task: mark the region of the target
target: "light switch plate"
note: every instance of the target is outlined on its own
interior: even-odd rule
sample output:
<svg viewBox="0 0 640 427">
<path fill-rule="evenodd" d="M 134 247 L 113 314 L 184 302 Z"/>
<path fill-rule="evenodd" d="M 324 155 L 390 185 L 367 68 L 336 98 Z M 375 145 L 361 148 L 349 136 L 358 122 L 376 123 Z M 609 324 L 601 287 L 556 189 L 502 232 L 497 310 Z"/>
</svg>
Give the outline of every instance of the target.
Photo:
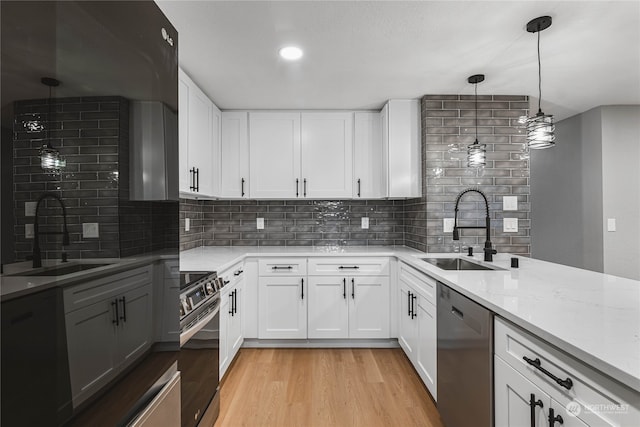
<svg viewBox="0 0 640 427">
<path fill-rule="evenodd" d="M 454 218 L 444 218 L 443 221 L 443 228 L 444 232 L 453 232 L 454 222 Z"/>
<path fill-rule="evenodd" d="M 261 230 L 265 228 L 264 218 L 257 218 L 256 221 L 256 225 L 258 230 Z"/>
<path fill-rule="evenodd" d="M 503 221 L 503 232 L 517 232 L 518 230 L 518 219 L 516 218 L 504 218 Z"/>
<path fill-rule="evenodd" d="M 190 218 L 185 218 L 185 231 L 190 231 Z"/>
<path fill-rule="evenodd" d="M 616 219 L 614 218 L 608 218 L 607 221 L 607 231 L 610 232 L 616 232 Z"/>
<path fill-rule="evenodd" d="M 361 228 L 364 229 L 369 229 L 369 218 L 367 217 L 362 217 L 361 220 Z"/>
<path fill-rule="evenodd" d="M 503 210 L 506 211 L 514 211 L 518 210 L 518 201 L 517 196 L 504 196 L 503 199 Z"/>
<path fill-rule="evenodd" d="M 25 216 L 27 217 L 31 217 L 35 216 L 36 206 L 37 208 L 37 202 L 25 202 Z"/>
<path fill-rule="evenodd" d="M 34 235 L 34 224 L 25 224 L 25 238 L 29 239 L 33 239 Z"/>
<path fill-rule="evenodd" d="M 83 238 L 99 238 L 99 228 L 98 223 L 82 223 L 83 234 Z"/>
</svg>

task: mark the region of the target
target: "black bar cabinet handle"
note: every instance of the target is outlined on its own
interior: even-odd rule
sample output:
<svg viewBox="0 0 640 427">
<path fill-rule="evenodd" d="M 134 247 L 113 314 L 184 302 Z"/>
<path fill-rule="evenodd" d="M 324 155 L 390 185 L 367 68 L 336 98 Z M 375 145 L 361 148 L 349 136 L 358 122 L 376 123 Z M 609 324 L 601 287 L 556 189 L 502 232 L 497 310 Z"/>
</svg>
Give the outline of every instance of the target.
<svg viewBox="0 0 640 427">
<path fill-rule="evenodd" d="M 123 316 L 119 318 L 125 322 L 125 324 L 127 320 L 126 311 L 126 300 L 124 295 L 120 300 L 122 302 L 122 306 Z"/>
<path fill-rule="evenodd" d="M 234 295 L 234 314 L 237 314 L 237 289 L 233 291 Z"/>
<path fill-rule="evenodd" d="M 530 396 L 529 407 L 530 405 L 530 417 L 531 427 L 536 427 L 535 414 L 537 405 L 541 407 L 539 408 L 543 408 L 543 402 L 540 400 L 536 400 L 535 398 L 535 394 L 531 393 Z"/>
<path fill-rule="evenodd" d="M 229 295 L 230 300 L 229 303 L 230 310 L 229 308 L 229 314 L 234 315 L 233 306 L 233 292 L 229 293 Z"/>
<path fill-rule="evenodd" d="M 195 191 L 195 168 L 193 168 L 189 170 L 190 174 L 190 185 L 189 189 L 192 191 Z"/>
<path fill-rule="evenodd" d="M 300 179 L 296 178 L 296 197 L 299 197 L 299 180 Z"/>
<path fill-rule="evenodd" d="M 339 266 L 338 268 L 342 270 L 345 269 L 358 269 L 361 267 L 357 266 Z"/>
<path fill-rule="evenodd" d="M 554 427 L 556 422 L 560 424 L 563 424 L 563 419 L 561 415 L 555 415 L 554 413 L 554 409 L 550 407 L 548 418 L 550 427 Z"/>
<path fill-rule="evenodd" d="M 351 279 L 352 289 L 352 294 L 351 292 L 352 299 L 355 299 L 355 279 L 353 278 Z"/>
<path fill-rule="evenodd" d="M 407 294 L 408 298 L 407 302 L 408 308 L 408 316 L 411 316 L 411 292 L 408 291 Z"/>
<path fill-rule="evenodd" d="M 307 195 L 307 180 L 305 177 L 303 180 L 303 196 L 306 197 Z"/>
<path fill-rule="evenodd" d="M 357 182 L 358 189 L 357 192 L 357 196 L 360 197 L 361 197 L 361 179 L 358 179 Z"/>
<path fill-rule="evenodd" d="M 547 370 L 541 367 L 541 362 L 539 358 L 533 360 L 525 356 L 522 358 L 530 365 L 534 367 L 555 381 L 559 385 L 566 388 L 568 390 L 572 389 L 573 383 L 570 378 L 563 380 L 559 378 Z"/>
<path fill-rule="evenodd" d="M 281 269 L 290 270 L 294 268 L 291 266 L 281 267 L 283 266 L 274 266 L 273 265 L 272 270 L 277 270 Z"/>
<path fill-rule="evenodd" d="M 113 322 L 117 327 L 119 324 L 118 303 L 118 301 L 116 298 L 115 300 L 111 302 L 112 307 L 116 306 L 115 307 L 115 313 L 114 320 L 112 320 L 112 324 Z"/>
<path fill-rule="evenodd" d="M 414 294 L 412 294 L 412 303 L 411 301 L 412 309 L 412 313 L 411 317 L 412 319 L 418 316 L 415 310 L 415 301 L 417 298 L 418 297 Z"/>
<path fill-rule="evenodd" d="M 343 298 L 346 299 L 346 278 L 343 278 Z"/>
<path fill-rule="evenodd" d="M 241 197 L 244 197 L 245 195 L 244 184 L 245 186 L 245 179 L 243 178 L 241 178 Z"/>
<path fill-rule="evenodd" d="M 304 299 L 304 279 L 301 279 L 301 299 Z"/>
<path fill-rule="evenodd" d="M 199 192 L 199 168 L 196 168 L 196 191 Z"/>
</svg>

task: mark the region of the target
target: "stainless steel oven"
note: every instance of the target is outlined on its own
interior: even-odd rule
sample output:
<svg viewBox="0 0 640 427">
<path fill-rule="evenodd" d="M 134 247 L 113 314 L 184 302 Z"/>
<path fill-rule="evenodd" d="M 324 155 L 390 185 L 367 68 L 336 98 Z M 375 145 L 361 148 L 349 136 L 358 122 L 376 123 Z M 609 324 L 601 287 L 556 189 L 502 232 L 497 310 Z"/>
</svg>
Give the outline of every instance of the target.
<svg viewBox="0 0 640 427">
<path fill-rule="evenodd" d="M 219 413 L 219 312 L 220 305 L 219 284 L 215 272 L 182 272 L 181 277 L 180 310 L 180 351 L 178 367 L 181 372 L 181 395 L 182 427 L 196 427 L 201 421 L 205 426 L 213 425 Z"/>
</svg>

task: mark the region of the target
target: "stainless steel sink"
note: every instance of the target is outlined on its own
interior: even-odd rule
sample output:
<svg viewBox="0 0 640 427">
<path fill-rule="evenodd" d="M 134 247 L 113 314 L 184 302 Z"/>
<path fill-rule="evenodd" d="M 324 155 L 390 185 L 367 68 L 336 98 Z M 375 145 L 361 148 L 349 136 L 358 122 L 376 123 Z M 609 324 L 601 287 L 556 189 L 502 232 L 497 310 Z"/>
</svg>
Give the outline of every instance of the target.
<svg viewBox="0 0 640 427">
<path fill-rule="evenodd" d="M 487 266 L 478 264 L 462 258 L 420 258 L 423 260 L 435 266 L 444 270 L 497 270 L 498 268 L 489 267 Z"/>
<path fill-rule="evenodd" d="M 28 271 L 20 273 L 14 273 L 7 276 L 61 276 L 78 272 L 92 269 L 109 265 L 111 265 L 107 263 L 91 263 L 87 264 L 80 264 L 58 265 L 50 267 L 43 268 L 32 271 Z"/>
</svg>

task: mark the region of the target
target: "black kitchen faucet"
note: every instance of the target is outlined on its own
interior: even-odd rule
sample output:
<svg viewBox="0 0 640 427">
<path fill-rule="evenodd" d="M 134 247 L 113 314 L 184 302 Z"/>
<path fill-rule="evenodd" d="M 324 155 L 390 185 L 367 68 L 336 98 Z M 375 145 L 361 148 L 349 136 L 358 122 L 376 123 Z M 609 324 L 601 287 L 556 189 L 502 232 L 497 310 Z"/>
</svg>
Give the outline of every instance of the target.
<svg viewBox="0 0 640 427">
<path fill-rule="evenodd" d="M 455 207 L 455 213 L 453 233 L 453 240 L 459 240 L 459 229 L 479 229 L 486 228 L 486 239 L 484 249 L 484 261 L 493 261 L 493 255 L 498 252 L 492 248 L 492 244 L 490 238 L 490 219 L 488 201 L 484 193 L 477 189 L 471 188 L 461 192 L 457 197 Z M 484 227 L 480 226 L 457 226 L 458 207 L 461 197 L 470 192 L 475 192 L 481 195 L 484 199 L 486 210 L 486 223 Z"/>
<path fill-rule="evenodd" d="M 69 234 L 67 226 L 67 214 L 65 205 L 60 197 L 53 193 L 43 193 L 38 200 L 36 205 L 34 223 L 34 233 L 33 256 L 33 261 L 32 268 L 38 268 L 42 266 L 41 259 L 41 253 L 39 243 L 39 236 L 42 234 L 62 234 L 63 237 L 62 246 L 69 246 Z M 40 232 L 38 224 L 38 214 L 41 203 L 45 198 L 52 198 L 58 201 L 62 209 L 63 217 L 63 231 L 59 232 Z M 62 258 L 62 262 L 67 262 L 66 253 L 63 251 Z"/>
</svg>

